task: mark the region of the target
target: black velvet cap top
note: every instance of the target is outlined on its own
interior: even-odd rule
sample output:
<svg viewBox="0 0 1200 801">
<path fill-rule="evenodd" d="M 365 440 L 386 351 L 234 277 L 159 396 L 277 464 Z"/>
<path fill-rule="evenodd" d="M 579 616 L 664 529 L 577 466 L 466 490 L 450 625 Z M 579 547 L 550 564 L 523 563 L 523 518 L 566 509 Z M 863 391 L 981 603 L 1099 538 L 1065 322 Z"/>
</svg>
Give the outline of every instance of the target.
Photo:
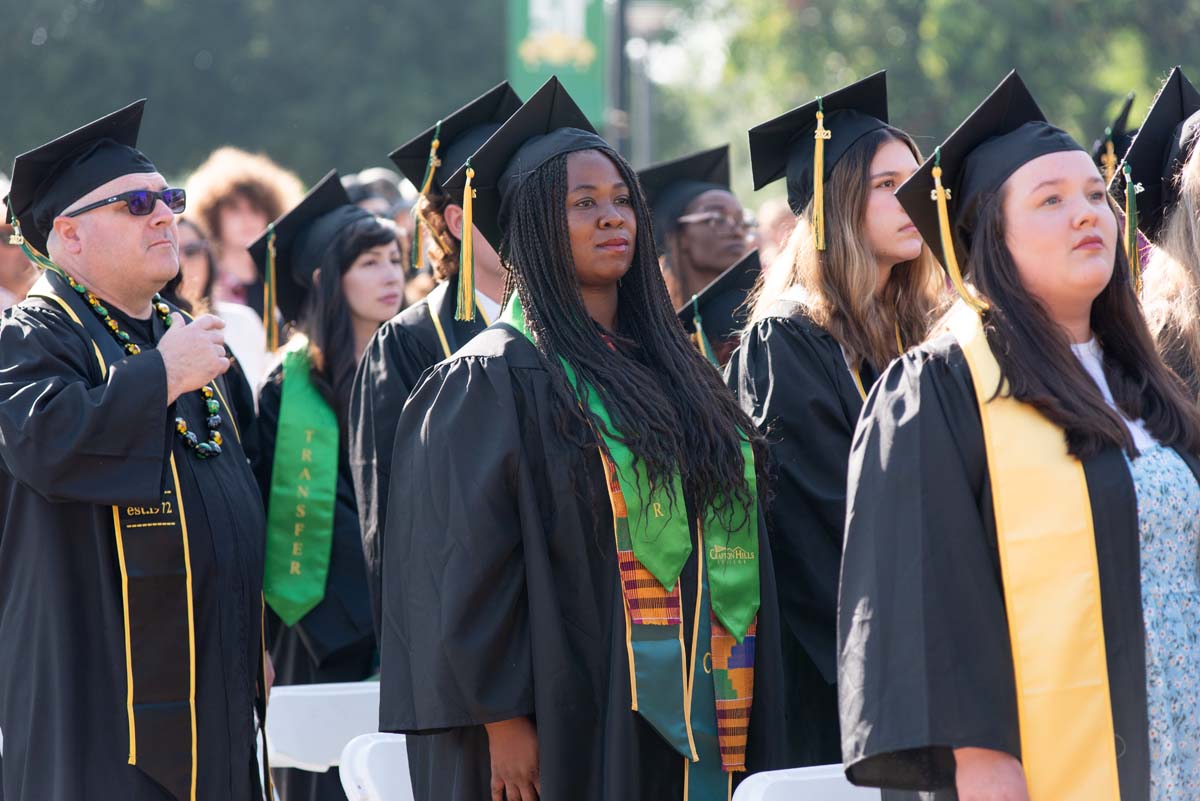
<svg viewBox="0 0 1200 801">
<path fill-rule="evenodd" d="M 507 202 L 527 175 L 555 156 L 576 151 L 599 148 L 611 149 L 610 145 L 596 133 L 585 116 L 556 77 L 552 77 L 512 115 L 502 125 L 444 184 L 445 191 L 457 199 L 463 196 L 469 169 L 473 170 L 472 187 L 475 193 L 472 204 L 472 222 L 494 247 L 499 249 L 508 216 Z"/>
<path fill-rule="evenodd" d="M 697 307 L 707 336 L 720 340 L 727 339 L 744 325 L 747 312 L 742 308 L 761 271 L 761 267 L 758 250 L 753 250 L 717 277 L 676 312 L 688 333 L 695 333 L 694 317 Z"/>
<path fill-rule="evenodd" d="M 276 297 L 278 306 L 286 321 L 298 320 L 305 299 L 313 286 L 313 276 L 338 233 L 347 225 L 372 216 L 369 212 L 353 204 L 345 190 L 336 171 L 330 171 L 299 203 L 273 223 L 276 255 Z M 273 228 L 269 228 L 248 248 L 262 276 L 269 272 L 269 244 Z"/>
<path fill-rule="evenodd" d="M 45 254 L 47 241 L 55 218 L 86 194 L 114 179 L 129 174 L 157 172 L 155 166 L 136 147 L 144 106 L 147 100 L 142 99 L 73 131 L 16 157 L 13 164 L 11 184 L 6 202 L 9 221 L 17 220 L 26 242 L 40 253 Z"/>
<path fill-rule="evenodd" d="M 816 113 L 823 108 L 824 126 L 831 134 L 824 144 L 823 177 L 828 178 L 835 165 L 851 146 L 863 136 L 888 124 L 886 72 L 881 71 L 752 128 L 749 133 L 753 182 L 756 191 L 786 175 L 789 206 L 796 215 L 800 214 L 813 197 Z"/>
<path fill-rule="evenodd" d="M 958 263 L 964 266 L 982 205 L 1018 169 L 1035 158 L 1057 152 L 1084 150 L 1069 134 L 1049 124 L 1037 103 L 1016 71 L 1012 71 L 896 192 L 896 196 L 938 259 L 945 265 L 946 261 L 941 244 L 937 205 L 932 196 L 935 186 L 933 171 L 940 164 L 942 185 L 950 192 L 947 203 L 951 233 Z"/>
<path fill-rule="evenodd" d="M 502 82 L 457 110 L 390 153 L 390 158 L 419 191 L 425 180 L 431 146 L 435 137 L 439 140 L 438 161 L 432 179 L 431 190 L 441 193 L 443 184 L 521 105 L 520 99 L 508 82 Z"/>
<path fill-rule="evenodd" d="M 1149 240 L 1156 240 L 1170 208 L 1178 198 L 1178 176 L 1193 148 L 1200 125 L 1200 94 L 1177 65 L 1171 72 L 1152 105 L 1125 156 L 1123 166 L 1128 165 L 1134 183 L 1142 188 L 1136 195 L 1139 227 Z M 1123 197 L 1126 186 L 1123 170 L 1119 170 L 1113 182 L 1113 192 Z"/>
</svg>

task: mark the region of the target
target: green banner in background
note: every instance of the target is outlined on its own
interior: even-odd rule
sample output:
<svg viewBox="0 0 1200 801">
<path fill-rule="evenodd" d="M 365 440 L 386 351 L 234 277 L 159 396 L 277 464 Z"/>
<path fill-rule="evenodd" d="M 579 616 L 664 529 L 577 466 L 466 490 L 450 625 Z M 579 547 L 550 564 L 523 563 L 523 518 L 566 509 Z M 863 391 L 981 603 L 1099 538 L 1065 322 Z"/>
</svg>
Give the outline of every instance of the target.
<svg viewBox="0 0 1200 801">
<path fill-rule="evenodd" d="M 508 0 L 508 39 L 507 60 L 508 78 L 516 92 L 526 99 L 552 75 L 556 74 L 597 130 L 603 130 L 606 101 L 606 78 L 609 32 L 604 0 Z"/>
</svg>

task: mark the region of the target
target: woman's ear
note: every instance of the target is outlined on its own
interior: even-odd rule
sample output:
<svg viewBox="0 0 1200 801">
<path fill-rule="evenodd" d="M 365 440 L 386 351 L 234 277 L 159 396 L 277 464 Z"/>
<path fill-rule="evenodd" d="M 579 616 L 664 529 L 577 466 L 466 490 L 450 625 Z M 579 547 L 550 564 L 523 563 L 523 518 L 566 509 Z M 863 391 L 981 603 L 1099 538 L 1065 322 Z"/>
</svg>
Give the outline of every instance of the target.
<svg viewBox="0 0 1200 801">
<path fill-rule="evenodd" d="M 321 269 L 317 268 L 314 272 L 312 278 L 312 283 L 314 287 L 319 286 L 320 282 Z"/>
<path fill-rule="evenodd" d="M 461 241 L 463 237 L 463 208 L 456 204 L 448 204 L 443 211 L 443 217 L 451 234 L 457 239 Z"/>
</svg>

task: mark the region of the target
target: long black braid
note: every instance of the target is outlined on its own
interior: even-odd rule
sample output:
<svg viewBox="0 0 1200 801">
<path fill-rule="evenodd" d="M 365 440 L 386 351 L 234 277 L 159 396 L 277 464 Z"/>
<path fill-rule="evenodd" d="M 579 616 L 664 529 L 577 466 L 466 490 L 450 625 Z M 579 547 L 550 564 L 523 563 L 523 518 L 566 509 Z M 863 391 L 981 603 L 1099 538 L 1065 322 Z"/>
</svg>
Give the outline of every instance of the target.
<svg viewBox="0 0 1200 801">
<path fill-rule="evenodd" d="M 509 270 L 504 299 L 515 290 L 520 294 L 528 328 L 550 374 L 557 401 L 556 415 L 558 431 L 598 430 L 602 424 L 585 411 L 587 399 L 574 394 L 560 360 L 564 359 L 575 369 L 581 393 L 591 386 L 600 396 L 617 431 L 608 432 L 624 442 L 645 468 L 653 487 L 667 486 L 677 470 L 681 475 L 684 491 L 701 516 L 709 510 L 725 512 L 728 498 L 750 502 L 741 453 L 739 429 L 751 440 L 760 476 L 767 460 L 765 442 L 713 368 L 692 345 L 672 308 L 656 257 L 649 214 L 636 174 L 614 150 L 597 148 L 613 162 L 630 189 L 637 223 L 633 261 L 618 287 L 618 330 L 638 347 L 638 359 L 608 346 L 585 309 L 576 281 L 567 218 L 567 153 L 554 157 L 527 176 L 506 205 L 509 214 L 500 254 Z"/>
</svg>

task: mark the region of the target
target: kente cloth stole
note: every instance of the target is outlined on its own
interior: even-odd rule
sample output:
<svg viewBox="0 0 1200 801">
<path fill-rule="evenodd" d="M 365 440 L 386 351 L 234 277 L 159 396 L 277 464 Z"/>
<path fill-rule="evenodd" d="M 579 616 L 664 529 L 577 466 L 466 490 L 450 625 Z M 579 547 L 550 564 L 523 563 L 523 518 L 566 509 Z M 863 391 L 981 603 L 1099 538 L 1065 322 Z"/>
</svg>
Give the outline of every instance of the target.
<svg viewBox="0 0 1200 801">
<path fill-rule="evenodd" d="M 625 613 L 632 705 L 684 759 L 690 798 L 699 801 L 728 798 L 732 772 L 745 770 L 745 753 L 753 691 L 754 648 L 759 601 L 758 524 L 757 500 L 746 506 L 730 498 L 720 513 L 710 512 L 700 524 L 702 549 L 706 537 L 710 544 L 698 561 L 697 594 L 691 665 L 687 664 L 679 576 L 693 548 L 681 479 L 674 475 L 671 488 L 652 488 L 644 468 L 617 435 L 599 395 L 588 387 L 581 391 L 574 369 L 564 361 L 563 367 L 580 400 L 600 423 L 601 453 L 609 491 Z M 514 294 L 500 319 L 530 338 L 519 298 Z M 743 440 L 742 449 L 750 498 L 757 498 L 753 454 L 748 441 Z M 712 674 L 712 681 L 696 681 L 701 672 Z M 706 642 L 710 647 L 702 656 L 698 653 Z"/>
<path fill-rule="evenodd" d="M 197 777 L 196 692 L 196 646 L 190 545 L 185 510 L 175 458 L 172 453 L 159 497 L 152 505 L 111 507 L 122 592 L 128 746 L 128 761 L 165 788 L 178 801 L 192 801 L 196 796 Z M 52 272 L 45 273 L 28 295 L 50 301 L 65 311 L 90 340 L 102 378 L 108 375 L 108 365 L 127 356 L 66 283 Z"/>
<path fill-rule="evenodd" d="M 324 598 L 331 552 L 337 484 L 339 430 L 337 416 L 311 382 L 307 339 L 298 335 L 289 342 L 283 354 L 281 398 L 269 500 L 264 579 L 264 599 L 286 625 L 293 626 Z"/>
<path fill-rule="evenodd" d="M 1001 376 L 978 313 L 960 302 L 950 316 L 950 327 L 969 365 L 981 417 L 993 498 L 1003 585 L 1013 655 L 1022 756 L 1031 801 L 1119 801 L 1120 797 L 1097 558 L 1090 498 L 1082 464 L 1068 453 L 1065 433 L 1031 407 L 997 391 Z"/>
</svg>

